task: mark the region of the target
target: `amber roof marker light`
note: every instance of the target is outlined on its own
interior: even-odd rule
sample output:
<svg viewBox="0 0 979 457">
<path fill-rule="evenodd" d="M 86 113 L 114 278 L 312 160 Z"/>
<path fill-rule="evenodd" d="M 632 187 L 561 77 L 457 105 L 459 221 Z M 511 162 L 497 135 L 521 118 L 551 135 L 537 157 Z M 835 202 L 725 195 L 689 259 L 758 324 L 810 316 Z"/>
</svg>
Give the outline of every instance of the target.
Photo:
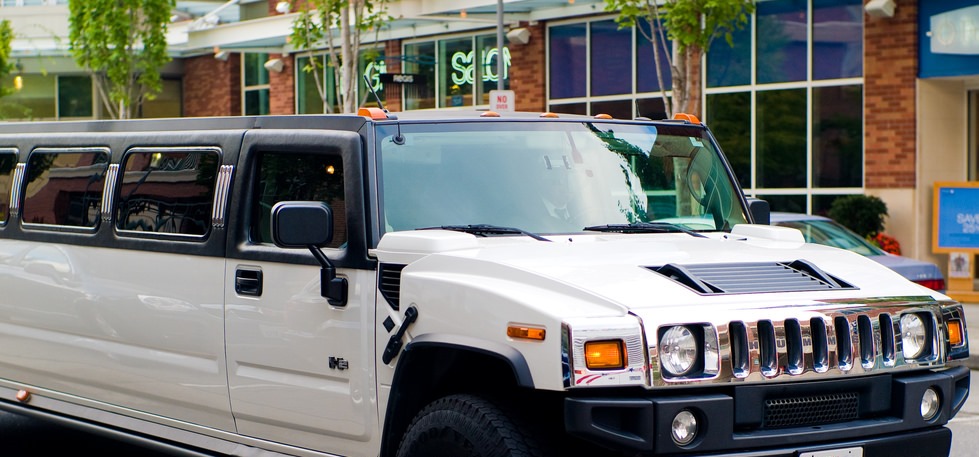
<svg viewBox="0 0 979 457">
<path fill-rule="evenodd" d="M 702 124 L 698 117 L 692 114 L 684 113 L 675 113 L 673 117 L 674 120 L 683 120 L 695 124 Z"/>
</svg>

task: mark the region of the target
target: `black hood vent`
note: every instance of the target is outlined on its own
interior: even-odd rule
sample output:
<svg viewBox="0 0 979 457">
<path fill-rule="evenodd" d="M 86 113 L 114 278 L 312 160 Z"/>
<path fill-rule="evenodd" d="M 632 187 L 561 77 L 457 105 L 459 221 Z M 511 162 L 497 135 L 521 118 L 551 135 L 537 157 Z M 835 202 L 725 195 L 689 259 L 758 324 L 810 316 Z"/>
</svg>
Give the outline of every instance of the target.
<svg viewBox="0 0 979 457">
<path fill-rule="evenodd" d="M 405 266 L 401 264 L 395 264 L 383 263 L 379 265 L 378 284 L 378 288 L 381 294 L 394 310 L 398 310 L 401 284 L 401 273 Z"/>
<path fill-rule="evenodd" d="M 824 272 L 814 265 L 804 260 L 797 260 L 790 262 L 740 263 L 687 265 L 669 264 L 659 267 L 645 267 L 682 284 L 700 294 L 705 295 L 777 292 L 792 292 L 849 289 L 855 289 L 855 287 Z"/>
</svg>

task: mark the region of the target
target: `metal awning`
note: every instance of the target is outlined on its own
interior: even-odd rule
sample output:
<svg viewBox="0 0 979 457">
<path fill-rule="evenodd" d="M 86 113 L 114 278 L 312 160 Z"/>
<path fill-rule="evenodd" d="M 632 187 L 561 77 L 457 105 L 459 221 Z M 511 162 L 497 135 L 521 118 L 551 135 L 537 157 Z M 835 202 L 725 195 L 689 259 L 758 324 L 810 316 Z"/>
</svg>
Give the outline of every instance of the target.
<svg viewBox="0 0 979 457">
<path fill-rule="evenodd" d="M 178 5 L 196 4 L 197 10 L 185 8 L 181 11 L 194 11 L 196 16 L 191 19 L 169 25 L 168 41 L 171 54 L 176 58 L 211 53 L 217 48 L 235 52 L 262 52 L 287 54 L 296 51 L 287 41 L 293 22 L 299 13 L 294 12 L 249 20 L 226 21 L 223 15 L 218 23 L 201 20 L 210 14 L 213 22 L 214 14 L 202 8 L 200 4 L 208 4 L 216 8 L 223 7 L 224 12 L 239 1 L 220 2 L 203 0 L 194 2 L 178 2 Z M 395 18 L 376 34 L 377 41 L 412 38 L 485 29 L 496 29 L 496 0 L 403 0 L 389 6 L 389 14 Z M 604 0 L 504 0 L 504 24 L 515 24 L 521 21 L 538 21 L 599 13 L 603 11 Z M 375 40 L 375 33 L 364 35 L 364 43 Z"/>
</svg>

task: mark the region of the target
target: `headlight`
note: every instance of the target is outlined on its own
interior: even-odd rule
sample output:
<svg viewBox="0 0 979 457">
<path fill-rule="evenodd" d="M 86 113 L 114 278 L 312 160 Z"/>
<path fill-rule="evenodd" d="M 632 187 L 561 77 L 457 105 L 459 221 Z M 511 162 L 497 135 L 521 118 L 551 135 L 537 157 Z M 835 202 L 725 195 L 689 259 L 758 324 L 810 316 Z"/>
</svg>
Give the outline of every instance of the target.
<svg viewBox="0 0 979 457">
<path fill-rule="evenodd" d="M 698 344 L 697 339 L 690 329 L 684 326 L 673 326 L 662 332 L 659 342 L 660 360 L 662 366 L 670 376 L 682 376 L 688 373 L 694 368 L 698 358 Z"/>
<path fill-rule="evenodd" d="M 925 322 L 917 314 L 909 313 L 901 316 L 900 322 L 903 352 L 905 359 L 917 359 L 923 355 L 927 347 L 927 338 L 928 334 Z"/>
</svg>

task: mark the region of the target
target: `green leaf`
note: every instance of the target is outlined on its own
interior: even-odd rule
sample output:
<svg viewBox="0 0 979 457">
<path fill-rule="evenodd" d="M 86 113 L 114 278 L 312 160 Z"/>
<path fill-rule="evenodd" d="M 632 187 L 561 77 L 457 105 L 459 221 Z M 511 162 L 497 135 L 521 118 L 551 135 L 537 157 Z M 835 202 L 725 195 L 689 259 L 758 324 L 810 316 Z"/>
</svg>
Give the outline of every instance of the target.
<svg viewBox="0 0 979 457">
<path fill-rule="evenodd" d="M 162 90 L 162 80 L 159 70 L 171 60 L 166 49 L 166 31 L 171 11 L 175 6 L 175 0 L 69 0 L 69 35 L 70 51 L 77 64 L 95 77 L 98 94 L 108 113 L 117 118 L 132 117 L 143 100 L 156 95 Z"/>
</svg>

